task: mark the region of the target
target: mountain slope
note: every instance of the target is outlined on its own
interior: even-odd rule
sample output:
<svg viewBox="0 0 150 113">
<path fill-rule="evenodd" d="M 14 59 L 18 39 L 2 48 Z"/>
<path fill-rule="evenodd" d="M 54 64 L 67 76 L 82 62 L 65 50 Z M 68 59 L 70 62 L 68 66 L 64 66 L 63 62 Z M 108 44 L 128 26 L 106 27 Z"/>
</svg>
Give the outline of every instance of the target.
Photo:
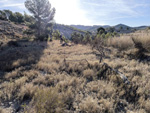
<svg viewBox="0 0 150 113">
<path fill-rule="evenodd" d="M 0 20 L 0 39 L 9 38 L 13 38 L 13 39 L 17 38 L 21 38 L 23 34 L 23 31 L 28 28 L 27 27 L 27 26 L 19 24 L 15 24 L 11 22 L 7 21 Z"/>
<path fill-rule="evenodd" d="M 66 38 L 70 39 L 71 38 L 71 34 L 74 32 L 79 32 L 77 33 L 85 34 L 86 32 L 77 28 L 71 26 L 60 24 L 56 24 L 53 26 L 54 30 L 59 30 L 61 34 L 63 34 Z"/>
<path fill-rule="evenodd" d="M 71 26 L 76 28 L 79 29 L 92 32 L 98 31 L 96 30 L 100 27 L 107 28 L 111 27 L 108 25 L 103 25 L 105 26 L 97 25 L 90 26 L 78 25 L 71 25 Z"/>
</svg>

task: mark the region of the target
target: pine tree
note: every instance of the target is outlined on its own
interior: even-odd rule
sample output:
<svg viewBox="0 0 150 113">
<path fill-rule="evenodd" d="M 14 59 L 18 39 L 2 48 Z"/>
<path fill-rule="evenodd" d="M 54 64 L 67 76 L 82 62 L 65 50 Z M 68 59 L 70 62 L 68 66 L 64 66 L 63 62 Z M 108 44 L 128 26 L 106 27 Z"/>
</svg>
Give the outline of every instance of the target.
<svg viewBox="0 0 150 113">
<path fill-rule="evenodd" d="M 31 13 L 32 13 L 35 19 L 37 31 L 37 35 L 39 39 L 44 33 L 45 35 L 45 32 L 47 25 L 52 25 L 49 23 L 53 23 L 55 21 L 53 20 L 55 13 L 55 8 L 51 8 L 51 4 L 50 4 L 49 0 L 26 0 L 25 2 L 25 6 L 30 12 Z"/>
</svg>

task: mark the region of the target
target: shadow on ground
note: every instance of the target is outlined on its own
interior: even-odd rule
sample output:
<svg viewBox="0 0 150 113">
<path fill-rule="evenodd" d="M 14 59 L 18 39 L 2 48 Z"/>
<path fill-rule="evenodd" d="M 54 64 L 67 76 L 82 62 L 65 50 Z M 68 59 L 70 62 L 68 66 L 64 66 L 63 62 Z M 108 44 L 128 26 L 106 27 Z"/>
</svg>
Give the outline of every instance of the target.
<svg viewBox="0 0 150 113">
<path fill-rule="evenodd" d="M 29 68 L 31 68 L 33 64 L 37 63 L 42 55 L 44 50 L 47 46 L 47 42 L 40 42 L 36 41 L 34 42 L 30 42 L 26 40 L 19 40 L 17 41 L 9 41 L 8 43 L 4 44 L 1 45 L 0 50 L 0 78 L 2 79 L 5 75 L 5 73 L 10 72 L 14 70 L 23 66 L 25 66 Z"/>
</svg>

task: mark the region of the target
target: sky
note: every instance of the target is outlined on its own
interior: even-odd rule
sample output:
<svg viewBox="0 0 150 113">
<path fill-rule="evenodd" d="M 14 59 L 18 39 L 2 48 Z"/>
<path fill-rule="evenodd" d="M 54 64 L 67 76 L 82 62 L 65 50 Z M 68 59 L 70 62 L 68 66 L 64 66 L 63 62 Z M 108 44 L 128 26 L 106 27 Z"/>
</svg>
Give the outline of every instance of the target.
<svg viewBox="0 0 150 113">
<path fill-rule="evenodd" d="M 150 0 L 49 0 L 53 8 L 54 6 L 56 10 L 55 19 L 56 23 L 64 24 L 69 25 L 73 25 L 71 24 L 78 25 L 116 25 L 121 23 L 126 25 L 133 26 L 150 25 Z M 28 13 L 27 9 L 25 8 L 24 3 L 25 0 L 0 0 L 0 10 L 7 9 L 11 10 L 14 12 L 19 12 L 23 13 L 24 11 Z"/>
</svg>

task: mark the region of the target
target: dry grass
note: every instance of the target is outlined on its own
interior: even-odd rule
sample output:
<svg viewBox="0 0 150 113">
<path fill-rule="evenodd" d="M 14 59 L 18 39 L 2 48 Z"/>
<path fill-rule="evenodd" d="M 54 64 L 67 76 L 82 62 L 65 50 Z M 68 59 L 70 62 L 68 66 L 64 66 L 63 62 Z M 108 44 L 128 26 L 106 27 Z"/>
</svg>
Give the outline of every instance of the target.
<svg viewBox="0 0 150 113">
<path fill-rule="evenodd" d="M 124 50 L 128 49 L 133 48 L 134 45 L 133 44 L 131 37 L 123 36 L 121 37 L 113 38 L 109 38 L 107 44 L 109 46 L 111 46 L 119 49 L 120 50 Z"/>
<path fill-rule="evenodd" d="M 129 34 L 125 34 L 120 37 L 112 38 L 108 39 L 107 44 L 109 46 L 111 46 L 119 49 L 120 50 L 125 50 L 130 49 L 134 47 L 134 42 L 133 44 L 132 38 L 134 38 L 137 42 L 141 42 L 144 48 L 148 50 L 150 50 L 150 31 L 144 30 L 146 31 L 140 31 L 133 33 Z"/>
<path fill-rule="evenodd" d="M 78 45 L 74 45 L 70 47 L 62 47 L 58 41 L 48 42 L 49 43 L 43 42 L 23 42 L 20 47 L 8 47 L 4 48 L 0 54 L 0 58 L 5 60 L 1 64 L 0 62 L 0 67 L 2 72 L 0 84 L 0 100 L 2 104 L 11 102 L 15 104 L 14 100 L 18 102 L 20 107 L 19 110 L 20 112 L 24 110 L 30 113 L 43 112 L 62 112 L 69 113 L 73 112 L 94 113 L 104 112 L 111 113 L 125 112 L 130 113 L 139 112 L 149 112 L 150 90 L 150 68 L 148 64 L 143 62 L 139 63 L 137 60 L 128 58 L 127 54 L 134 52 L 134 49 L 123 51 L 110 47 L 111 53 L 106 54 L 110 58 L 104 58 L 104 62 L 108 63 L 111 67 L 117 69 L 126 75 L 131 83 L 129 85 L 125 85 L 121 80 L 121 79 L 117 77 L 115 73 L 102 73 L 105 69 L 102 68 L 102 64 L 98 63 L 99 59 L 91 52 L 93 52 L 89 46 Z M 126 42 L 126 40 L 120 38 L 120 43 L 114 42 L 119 44 L 124 43 L 124 48 L 128 47 L 131 43 Z M 9 112 L 8 108 L 16 109 L 11 106 L 1 105 L 0 108 Z M 6 55 L 6 59 L 2 58 L 2 55 Z M 19 53 L 20 56 L 17 56 L 16 53 Z M 114 40 L 118 40 L 115 37 Z M 122 47 L 117 45 L 118 47 Z"/>
<path fill-rule="evenodd" d="M 83 77 L 87 78 L 90 82 L 91 81 L 95 78 L 94 76 L 95 74 L 93 70 L 91 69 L 87 69 L 83 71 Z"/>
<path fill-rule="evenodd" d="M 43 89 L 45 90 L 40 89 L 36 92 L 31 103 L 33 107 L 31 110 L 30 108 L 28 112 L 37 113 L 57 113 L 61 112 L 63 113 L 63 104 L 61 99 L 57 91 L 57 89 L 53 88 L 49 88 L 47 89 Z"/>
<path fill-rule="evenodd" d="M 94 97 L 88 97 L 84 99 L 84 101 L 83 99 L 79 105 L 79 107 L 81 111 L 81 112 L 94 113 L 102 112 L 104 110 L 101 108 L 102 107 L 98 105 L 98 101 L 95 99 L 92 98 Z"/>
</svg>

